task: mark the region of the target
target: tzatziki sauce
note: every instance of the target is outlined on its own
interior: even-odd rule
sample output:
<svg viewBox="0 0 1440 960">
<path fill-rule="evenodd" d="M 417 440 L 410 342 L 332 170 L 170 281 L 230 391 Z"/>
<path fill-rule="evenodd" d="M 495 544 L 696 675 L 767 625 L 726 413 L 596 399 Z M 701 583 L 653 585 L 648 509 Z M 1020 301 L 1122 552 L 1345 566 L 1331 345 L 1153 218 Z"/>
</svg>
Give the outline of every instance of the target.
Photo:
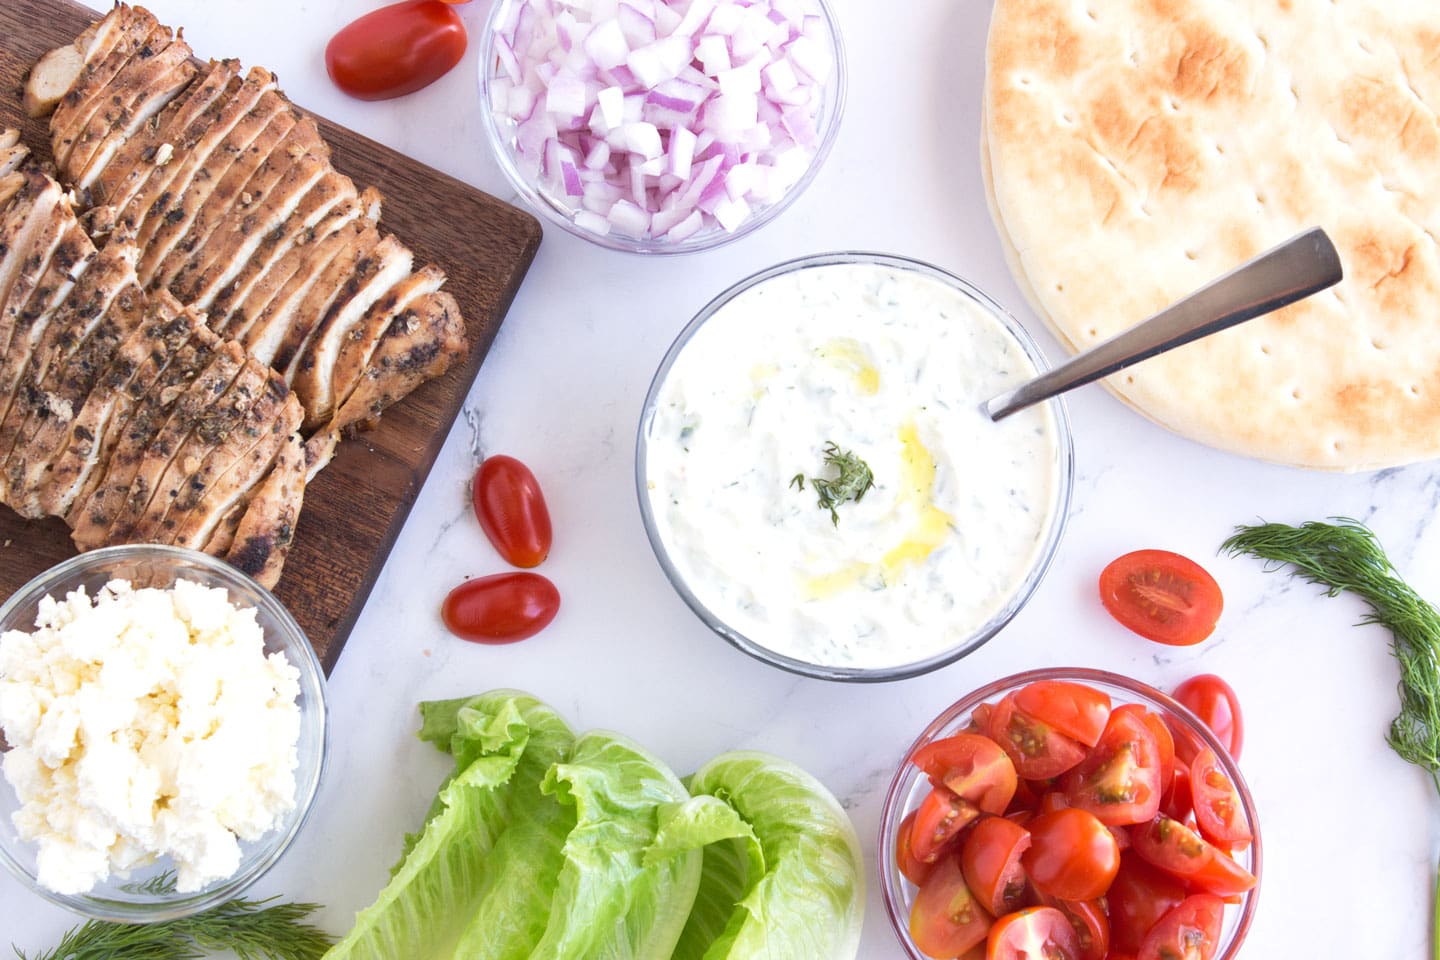
<svg viewBox="0 0 1440 960">
<path fill-rule="evenodd" d="M 980 403 L 1036 375 L 1036 367 L 1016 336 L 981 302 L 915 263 L 879 258 L 875 261 L 802 263 L 744 288 L 697 325 L 652 390 L 653 410 L 643 430 L 642 469 L 656 544 L 684 589 L 714 618 L 755 645 L 802 664 L 859 670 L 896 668 L 933 659 L 964 644 L 1008 609 L 1053 542 L 1061 508 L 1061 430 L 1050 404 L 1034 406 L 995 424 L 981 412 Z M 859 458 L 874 478 L 861 497 L 823 505 L 814 480 L 833 481 L 840 468 L 826 461 L 827 450 Z"/>
</svg>

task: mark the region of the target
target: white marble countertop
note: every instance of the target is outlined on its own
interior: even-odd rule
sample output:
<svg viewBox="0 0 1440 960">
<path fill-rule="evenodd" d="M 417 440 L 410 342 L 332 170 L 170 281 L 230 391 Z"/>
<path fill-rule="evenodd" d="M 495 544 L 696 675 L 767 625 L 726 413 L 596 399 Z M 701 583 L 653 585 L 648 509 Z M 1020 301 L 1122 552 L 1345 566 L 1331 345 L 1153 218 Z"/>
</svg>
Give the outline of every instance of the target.
<svg viewBox="0 0 1440 960">
<path fill-rule="evenodd" d="M 449 760 L 415 738 L 418 701 L 518 686 L 555 705 L 577 730 L 601 726 L 626 732 L 683 772 L 727 748 L 760 748 L 812 770 L 844 802 L 866 844 L 869 891 L 861 958 L 901 957 L 882 906 L 875 869 L 875 839 L 883 794 L 907 743 L 943 707 L 979 684 L 1022 669 L 1065 664 L 1108 668 L 1166 688 L 1199 671 L 1225 675 L 1243 698 L 1248 732 L 1241 764 L 1260 807 L 1266 858 L 1259 907 L 1244 956 L 1422 957 L 1440 834 L 1440 799 L 1427 775 L 1393 755 L 1383 738 L 1397 706 L 1397 674 L 1383 629 L 1357 626 L 1363 606 L 1215 551 L 1236 523 L 1354 517 L 1372 525 L 1412 585 L 1440 600 L 1440 532 L 1431 525 L 1440 490 L 1436 463 L 1361 475 L 1314 474 L 1238 458 L 1177 438 L 1142 419 L 1097 386 L 1071 395 L 1078 477 L 1068 531 L 1052 568 L 1028 607 L 993 641 L 966 659 L 922 678 L 874 686 L 800 679 L 748 658 L 709 633 L 668 586 L 642 531 L 633 482 L 634 432 L 652 372 L 677 331 L 702 304 L 737 279 L 784 258 L 835 249 L 870 249 L 922 258 L 971 279 L 1023 319 L 1053 359 L 1062 353 L 1028 310 L 1007 271 L 984 204 L 978 159 L 979 100 L 988 5 L 978 0 L 834 1 L 848 48 L 851 94 L 835 151 L 807 194 L 770 226 L 726 248 L 675 260 L 610 253 L 551 228 L 329 684 L 332 752 L 316 809 L 291 851 L 251 892 L 325 903 L 317 922 L 338 935 L 384 884 L 405 832 L 418 826 Z M 322 49 L 333 31 L 378 3 L 334 0 L 150 0 L 163 21 L 182 25 L 196 52 L 271 66 L 295 101 L 500 197 L 515 200 L 482 139 L 473 71 L 487 0 L 459 7 L 473 40 L 463 64 L 432 87 L 402 100 L 367 104 L 342 97 L 324 75 Z M 564 595 L 559 618 L 538 637 L 506 648 L 471 645 L 448 635 L 437 617 L 442 596 L 461 578 L 505 570 L 469 510 L 466 485 L 479 455 L 499 452 L 523 458 L 541 479 L 555 523 L 555 549 L 543 569 Z M 1191 649 L 1155 646 L 1115 624 L 1099 605 L 1095 578 L 1110 558 L 1142 546 L 1173 549 L 1203 562 L 1224 587 L 1227 608 L 1214 638 Z M 38 953 L 78 920 L 0 875 L 0 942 Z"/>
</svg>

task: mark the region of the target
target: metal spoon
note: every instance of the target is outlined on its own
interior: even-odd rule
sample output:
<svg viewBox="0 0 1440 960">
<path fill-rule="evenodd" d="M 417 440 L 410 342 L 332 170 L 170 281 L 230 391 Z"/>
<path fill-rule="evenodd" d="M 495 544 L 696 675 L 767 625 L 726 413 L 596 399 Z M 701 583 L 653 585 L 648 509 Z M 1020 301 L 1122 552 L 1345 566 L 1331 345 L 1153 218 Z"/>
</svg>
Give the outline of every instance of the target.
<svg viewBox="0 0 1440 960">
<path fill-rule="evenodd" d="M 1330 287 L 1344 276 L 1336 247 L 1321 228 L 1312 228 L 1261 254 L 1140 323 L 1022 385 L 982 403 L 982 410 L 994 421 L 1066 391 L 1111 374 L 1153 356 L 1275 310 Z"/>
</svg>

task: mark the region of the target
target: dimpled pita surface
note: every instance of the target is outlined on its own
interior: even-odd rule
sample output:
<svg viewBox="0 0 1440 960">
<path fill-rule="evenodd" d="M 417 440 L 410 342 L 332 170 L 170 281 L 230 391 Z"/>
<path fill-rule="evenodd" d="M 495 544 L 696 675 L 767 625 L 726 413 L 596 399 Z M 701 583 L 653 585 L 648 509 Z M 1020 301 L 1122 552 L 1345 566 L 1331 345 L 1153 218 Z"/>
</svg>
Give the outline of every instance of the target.
<svg viewBox="0 0 1440 960">
<path fill-rule="evenodd" d="M 1082 350 L 1114 335 L 1263 250 L 1311 226 L 1324 226 L 1340 252 L 1347 277 L 1336 287 L 1270 315 L 1133 367 L 1105 381 L 1125 402 L 1165 427 L 1205 444 L 1264 460 L 1320 469 L 1375 469 L 1440 456 L 1440 32 L 1440 1 L 1423 0 L 997 0 L 989 35 L 984 134 L 989 201 L 1012 269 L 1035 309 L 1070 349 Z"/>
</svg>

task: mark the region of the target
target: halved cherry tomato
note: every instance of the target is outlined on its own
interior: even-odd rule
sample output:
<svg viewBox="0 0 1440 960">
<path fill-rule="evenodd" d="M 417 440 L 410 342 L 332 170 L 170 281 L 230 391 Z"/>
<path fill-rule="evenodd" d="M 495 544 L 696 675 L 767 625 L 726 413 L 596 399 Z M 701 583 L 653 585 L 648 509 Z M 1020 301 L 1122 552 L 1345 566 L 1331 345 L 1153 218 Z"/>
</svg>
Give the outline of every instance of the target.
<svg viewBox="0 0 1440 960">
<path fill-rule="evenodd" d="M 961 733 L 927 743 L 914 753 L 910 761 L 926 772 L 933 784 L 943 784 L 958 796 L 969 801 L 986 813 L 997 814 L 1003 813 L 1016 791 L 1017 777 L 1013 763 L 1001 747 L 988 737 L 972 733 Z"/>
<path fill-rule="evenodd" d="M 1015 705 L 1015 694 L 1011 693 L 1002 698 L 996 705 L 990 717 L 989 736 L 1004 749 L 1012 761 L 1019 776 L 1031 781 L 1057 776 L 1079 763 L 1085 756 L 1085 749 L 1082 744 L 1056 731 L 1046 724 L 1032 717 Z"/>
<path fill-rule="evenodd" d="M 960 862 L 966 883 L 985 908 L 992 914 L 998 916 L 1023 906 L 1027 878 L 1019 860 L 1031 843 L 1029 833 L 1025 828 L 1003 817 L 988 817 L 981 820 L 962 844 Z"/>
<path fill-rule="evenodd" d="M 1030 880 L 1041 893 L 1064 900 L 1089 900 L 1104 895 L 1119 866 L 1120 852 L 1114 836 L 1095 816 L 1083 810 L 1068 808 L 1036 816 L 1027 826 L 1031 836 L 1031 847 L 1022 854 L 1022 863 Z"/>
<path fill-rule="evenodd" d="M 929 956 L 937 958 L 952 958 L 964 953 L 985 940 L 992 918 L 977 901 L 965 883 L 957 857 L 949 856 L 939 861 L 925 883 L 920 886 L 911 909 L 909 926 L 912 939 L 919 950 Z"/>
<path fill-rule="evenodd" d="M 1166 912 L 1181 902 L 1187 894 L 1184 884 L 1178 879 L 1148 863 L 1132 851 L 1122 855 L 1120 867 L 1106 895 L 1112 948 L 1132 953 L 1140 948 L 1145 936 Z"/>
<path fill-rule="evenodd" d="M 1103 732 L 1111 710 L 1111 698 L 1102 691 L 1077 682 L 1054 680 L 1043 680 L 1030 683 L 1015 693 L 1015 706 L 1033 718 L 1049 726 L 1061 734 L 1089 746 L 1095 746 Z"/>
<path fill-rule="evenodd" d="M 1103 605 L 1121 624 L 1150 640 L 1171 645 L 1191 645 L 1202 641 L 1212 633 L 1223 608 L 1223 598 L 1219 587 L 1209 573 L 1188 558 L 1164 550 L 1141 550 L 1123 555 L 1106 566 L 1098 581 Z"/>
<path fill-rule="evenodd" d="M 1224 905 L 1219 898 L 1205 894 L 1191 895 L 1167 912 L 1146 936 L 1137 954 L 1137 960 L 1212 960 L 1216 953 L 1220 936 Z"/>
<path fill-rule="evenodd" d="M 1172 696 L 1202 720 L 1233 759 L 1239 759 L 1244 737 L 1243 717 L 1237 695 L 1227 682 L 1214 674 L 1203 674 L 1189 678 L 1176 687 Z"/>
<path fill-rule="evenodd" d="M 1110 925 L 1103 900 L 1070 901 L 1047 898 L 1046 905 L 1054 907 L 1066 916 L 1076 934 L 1079 952 L 1077 960 L 1106 960 L 1110 941 Z"/>
<path fill-rule="evenodd" d="M 921 885 L 933 869 L 933 864 L 923 862 L 914 856 L 911 844 L 913 826 L 917 811 L 911 811 L 901 822 L 897 829 L 896 840 L 896 864 L 902 875 L 917 887 Z"/>
<path fill-rule="evenodd" d="M 438 0 L 406 0 L 367 13 L 335 33 L 325 50 L 326 69 L 334 83 L 344 92 L 361 100 L 379 100 L 401 96 L 423 88 L 453 68 L 462 57 L 468 40 L 463 22 L 451 6 Z"/>
<path fill-rule="evenodd" d="M 461 638 L 476 642 L 498 644 L 513 642 L 533 636 L 553 620 L 560 606 L 559 592 L 547 578 L 533 572 L 511 572 L 471 579 L 453 588 L 442 603 L 442 617 L 448 629 Z"/>
<path fill-rule="evenodd" d="M 1237 788 L 1229 776 L 1220 768 L 1219 761 L 1214 751 L 1207 747 L 1196 756 L 1190 767 L 1190 786 L 1196 821 L 1202 835 L 1219 846 L 1230 848 L 1247 844 L 1253 839 L 1253 833 L 1245 817 Z"/>
<path fill-rule="evenodd" d="M 1112 712 L 1102 737 L 1081 763 L 1064 777 L 1065 790 L 1073 805 L 1094 814 L 1101 822 L 1111 825 L 1124 825 L 1143 822 L 1153 817 L 1158 809 L 1164 785 L 1161 781 L 1161 754 L 1153 733 L 1143 718 L 1143 712 L 1120 709 Z"/>
<path fill-rule="evenodd" d="M 935 863 L 966 826 L 980 815 L 979 809 L 943 786 L 934 786 L 915 811 L 915 818 L 911 830 L 910 848 L 913 856 L 922 863 Z"/>
<path fill-rule="evenodd" d="M 1017 911 L 998 919 L 991 928 L 988 939 L 986 960 L 1080 960 L 1080 949 L 1074 930 L 1063 913 L 1052 907 L 1039 906 Z"/>
<path fill-rule="evenodd" d="M 547 558 L 552 542 L 552 525 L 543 494 L 533 473 L 520 460 L 504 455 L 493 455 L 484 460 L 475 474 L 472 484 L 472 503 L 483 531 L 499 553 L 511 565 L 532 569 Z"/>
</svg>

